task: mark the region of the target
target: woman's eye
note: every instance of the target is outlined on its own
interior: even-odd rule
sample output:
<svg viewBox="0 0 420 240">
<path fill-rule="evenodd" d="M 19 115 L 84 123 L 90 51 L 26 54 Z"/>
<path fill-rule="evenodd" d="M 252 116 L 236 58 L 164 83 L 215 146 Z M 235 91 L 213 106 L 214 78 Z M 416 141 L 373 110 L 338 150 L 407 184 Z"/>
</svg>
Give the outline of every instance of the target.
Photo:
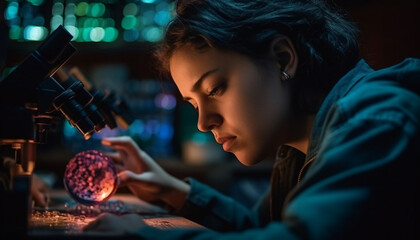
<svg viewBox="0 0 420 240">
<path fill-rule="evenodd" d="M 219 85 L 218 86 L 211 90 L 209 94 L 208 95 L 208 96 L 212 96 L 216 95 L 220 93 L 224 90 L 225 86 L 225 83 Z"/>
</svg>

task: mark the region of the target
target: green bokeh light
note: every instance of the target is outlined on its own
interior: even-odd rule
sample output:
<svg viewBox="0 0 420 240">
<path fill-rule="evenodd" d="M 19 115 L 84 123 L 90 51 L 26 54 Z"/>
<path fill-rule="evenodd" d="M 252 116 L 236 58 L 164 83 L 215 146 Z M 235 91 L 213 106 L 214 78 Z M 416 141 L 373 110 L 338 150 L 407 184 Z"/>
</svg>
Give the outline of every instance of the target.
<svg viewBox="0 0 420 240">
<path fill-rule="evenodd" d="M 65 8 L 65 15 L 75 15 L 76 13 L 76 5 L 73 3 L 68 3 Z"/>
<path fill-rule="evenodd" d="M 128 3 L 130 4 L 125 5 L 123 10 L 123 14 L 124 16 L 131 15 L 135 15 L 133 16 L 137 15 L 138 11 L 138 8 L 137 4 L 133 3 Z"/>
<path fill-rule="evenodd" d="M 122 20 L 121 24 L 122 28 L 127 30 L 136 28 L 137 24 L 137 19 L 132 15 L 127 15 L 129 16 L 125 16 Z"/>
<path fill-rule="evenodd" d="M 77 27 L 73 26 L 65 26 L 65 29 L 73 36 L 72 40 L 74 40 L 78 38 L 79 33 L 79 29 Z"/>
<path fill-rule="evenodd" d="M 119 33 L 117 29 L 113 27 L 109 27 L 105 28 L 105 34 L 103 40 L 105 42 L 111 42 L 115 41 L 118 37 L 118 35 Z"/>
<path fill-rule="evenodd" d="M 21 27 L 17 25 L 12 25 L 9 30 L 9 38 L 13 40 L 19 40 L 21 37 Z"/>
<path fill-rule="evenodd" d="M 24 30 L 23 36 L 25 40 L 34 41 L 40 41 L 44 40 L 47 36 L 48 35 L 48 31 L 45 27 L 41 26 L 35 26 L 29 25 L 25 27 Z"/>
<path fill-rule="evenodd" d="M 63 15 L 64 10 L 64 6 L 61 2 L 57 2 L 53 4 L 51 12 L 53 16 L 56 15 Z"/>
<path fill-rule="evenodd" d="M 4 16 L 6 20 L 10 20 L 16 18 L 18 13 L 19 5 L 17 2 L 11 2 L 6 9 L 4 13 Z"/>
<path fill-rule="evenodd" d="M 76 8 L 76 15 L 79 16 L 85 16 L 87 14 L 88 10 L 88 8 L 89 4 L 86 2 L 82 2 L 78 3 L 78 4 Z"/>
<path fill-rule="evenodd" d="M 41 6 L 39 5 L 43 4 L 44 1 L 42 0 L 26 0 L 29 2 L 33 5 L 36 6 Z"/>
<path fill-rule="evenodd" d="M 83 28 L 81 36 L 83 41 L 88 42 L 92 41 L 91 40 L 90 35 L 90 33 L 92 29 L 91 27 L 86 27 L 88 28 Z"/>
<path fill-rule="evenodd" d="M 51 1 L 39 0 L 7 0 L 6 7 L 4 13 L 4 19 L 8 21 L 9 25 L 9 38 L 13 40 L 22 41 L 41 41 L 47 37 L 49 31 L 55 29 L 61 24 L 74 36 L 73 41 L 86 42 L 113 42 L 120 38 L 122 41 L 131 42 L 137 41 L 142 42 L 146 41 L 151 42 L 159 41 L 163 35 L 163 27 L 167 25 L 171 18 L 171 9 L 174 4 L 169 4 L 169 0 L 128 0 L 124 1 L 110 0 L 97 0 L 93 1 L 81 0 L 55 0 Z M 45 6 L 49 8 L 46 13 L 39 10 Z M 29 22 L 30 26 L 26 26 Z"/>
<path fill-rule="evenodd" d="M 67 25 L 76 26 L 76 16 L 74 15 L 67 15 L 64 20 L 64 25 Z"/>
<path fill-rule="evenodd" d="M 96 17 L 100 17 L 104 15 L 105 11 L 105 5 L 102 3 L 91 3 L 88 7 L 88 13 L 87 11 L 88 16 Z"/>
<path fill-rule="evenodd" d="M 99 27 L 97 27 L 93 28 L 90 32 L 90 39 L 94 42 L 98 42 L 102 41 L 103 37 L 104 39 L 105 32 L 103 28 Z"/>
<path fill-rule="evenodd" d="M 59 25 L 63 25 L 64 21 L 63 22 L 63 17 L 59 15 L 54 15 L 51 19 L 51 29 L 56 29 Z"/>
<path fill-rule="evenodd" d="M 157 0 L 142 0 L 143 3 L 147 3 L 150 4 L 155 2 Z"/>
<path fill-rule="evenodd" d="M 142 31 L 142 35 L 145 40 L 151 42 L 156 42 L 158 41 L 162 38 L 163 34 L 163 30 L 157 27 L 147 27 Z"/>
</svg>

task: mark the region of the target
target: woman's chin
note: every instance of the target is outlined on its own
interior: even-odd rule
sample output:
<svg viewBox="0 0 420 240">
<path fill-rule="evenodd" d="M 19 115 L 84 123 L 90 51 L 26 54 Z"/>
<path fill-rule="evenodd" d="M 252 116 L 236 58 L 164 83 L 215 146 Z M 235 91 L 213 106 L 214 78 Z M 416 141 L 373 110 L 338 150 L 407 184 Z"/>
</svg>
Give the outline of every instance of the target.
<svg viewBox="0 0 420 240">
<path fill-rule="evenodd" d="M 235 153 L 234 154 L 240 163 L 246 166 L 250 166 L 254 165 L 260 161 L 256 161 L 255 158 L 250 158 L 248 153 L 248 156 L 244 156 L 245 154 L 244 155 Z"/>
</svg>

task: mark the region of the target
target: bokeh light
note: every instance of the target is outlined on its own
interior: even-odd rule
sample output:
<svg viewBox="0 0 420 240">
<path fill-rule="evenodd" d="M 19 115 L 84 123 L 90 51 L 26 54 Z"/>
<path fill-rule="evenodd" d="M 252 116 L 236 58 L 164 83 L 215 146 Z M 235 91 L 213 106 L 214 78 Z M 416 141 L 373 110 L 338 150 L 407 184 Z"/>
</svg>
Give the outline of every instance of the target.
<svg viewBox="0 0 420 240">
<path fill-rule="evenodd" d="M 118 30 L 116 28 L 112 27 L 108 27 L 106 28 L 105 29 L 105 35 L 103 39 L 104 42 L 112 42 L 116 40 L 118 36 Z"/>
<path fill-rule="evenodd" d="M 4 10 L 3 17 L 8 25 L 9 29 L 14 29 L 9 31 L 9 38 L 20 42 L 31 41 L 39 41 L 45 38 L 44 32 L 51 32 L 56 29 L 59 25 L 63 25 L 67 29 L 71 29 L 73 33 L 78 34 L 71 40 L 81 42 L 105 42 L 109 43 L 116 42 L 158 42 L 163 36 L 163 30 L 171 19 L 175 4 L 168 0 L 127 0 L 123 1 L 109 0 L 98 0 L 94 1 L 76 0 L 69 1 L 57 0 L 48 1 L 42 0 L 8 0 L 7 6 Z M 46 31 L 31 27 L 33 26 L 44 28 Z"/>
<path fill-rule="evenodd" d="M 133 3 L 129 3 L 126 5 L 125 6 L 123 10 L 123 14 L 124 16 L 133 15 L 133 16 L 137 14 L 138 12 L 138 8 L 137 4 Z"/>
<path fill-rule="evenodd" d="M 53 4 L 52 9 L 52 15 L 63 15 L 64 10 L 64 6 L 63 3 L 59 2 L 57 2 Z"/>
<path fill-rule="evenodd" d="M 6 20 L 10 20 L 16 17 L 17 17 L 19 5 L 17 2 L 11 2 L 6 9 L 4 13 L 4 16 Z"/>
<path fill-rule="evenodd" d="M 9 35 L 10 39 L 16 40 L 20 39 L 21 27 L 16 25 L 15 25 L 11 26 L 11 27 L 9 31 Z"/>
<path fill-rule="evenodd" d="M 81 2 L 79 3 L 78 4 L 76 10 L 76 15 L 81 16 L 85 16 L 87 14 L 88 10 L 88 8 L 89 4 L 86 2 Z"/>
<path fill-rule="evenodd" d="M 24 39 L 32 41 L 40 41 L 44 40 L 47 36 L 48 35 L 48 31 L 45 27 L 39 26 L 34 26 L 30 25 L 24 28 Z"/>
<path fill-rule="evenodd" d="M 96 27 L 92 29 L 90 33 L 90 38 L 93 42 L 97 42 L 101 41 L 104 37 L 105 33 L 104 29 L 100 27 Z"/>
<path fill-rule="evenodd" d="M 26 0 L 29 2 L 33 5 L 36 6 L 41 6 L 39 5 L 43 4 L 44 0 Z"/>
</svg>

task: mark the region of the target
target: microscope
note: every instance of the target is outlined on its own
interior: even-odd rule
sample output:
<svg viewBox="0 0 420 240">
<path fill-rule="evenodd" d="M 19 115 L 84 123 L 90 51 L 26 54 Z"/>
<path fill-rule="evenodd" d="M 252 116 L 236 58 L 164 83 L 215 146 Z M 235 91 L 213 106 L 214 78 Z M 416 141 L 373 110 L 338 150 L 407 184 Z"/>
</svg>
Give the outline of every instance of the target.
<svg viewBox="0 0 420 240">
<path fill-rule="evenodd" d="M 95 89 L 88 90 L 76 75 L 62 75 L 61 79 L 57 80 L 52 77 L 68 60 L 77 51 L 70 41 L 73 37 L 64 27 L 60 26 L 43 41 L 41 45 L 16 67 L 5 78 L 0 81 L 0 156 L 2 160 L 0 171 L 0 235 L 25 236 L 29 228 L 29 222 L 32 211 L 31 182 L 36 160 L 36 145 L 46 143 L 48 138 L 48 132 L 56 127 L 59 120 L 63 117 L 82 134 L 86 141 L 95 133 L 108 126 L 112 128 L 118 127 L 114 119 L 124 119 L 124 126 L 131 124 L 134 120 L 128 108 L 121 108 L 121 102 L 116 103 L 116 98 Z"/>
</svg>

